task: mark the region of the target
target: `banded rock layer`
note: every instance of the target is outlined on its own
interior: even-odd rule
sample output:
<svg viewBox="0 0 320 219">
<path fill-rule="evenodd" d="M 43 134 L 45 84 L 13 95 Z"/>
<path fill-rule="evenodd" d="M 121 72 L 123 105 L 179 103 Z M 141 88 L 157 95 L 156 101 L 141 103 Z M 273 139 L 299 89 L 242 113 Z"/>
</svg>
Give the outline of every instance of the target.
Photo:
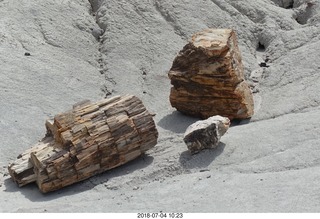
<svg viewBox="0 0 320 219">
<path fill-rule="evenodd" d="M 182 49 L 174 61 L 171 69 L 168 74 L 172 85 L 170 96 L 171 105 L 181 112 L 190 115 L 206 119 L 212 116 L 217 115 L 228 117 L 230 119 L 244 119 L 252 116 L 254 108 L 252 92 L 244 79 L 243 66 L 235 32 L 230 29 L 207 29 L 192 36 L 192 40 Z"/>
</svg>

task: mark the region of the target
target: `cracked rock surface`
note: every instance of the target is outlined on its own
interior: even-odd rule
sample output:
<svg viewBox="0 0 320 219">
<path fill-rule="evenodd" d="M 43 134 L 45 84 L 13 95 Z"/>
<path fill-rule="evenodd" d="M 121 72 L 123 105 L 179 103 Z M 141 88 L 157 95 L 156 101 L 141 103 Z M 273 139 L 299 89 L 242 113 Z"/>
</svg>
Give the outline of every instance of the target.
<svg viewBox="0 0 320 219">
<path fill-rule="evenodd" d="M 207 29 L 193 35 L 189 43 L 185 45 L 174 60 L 168 75 L 171 81 L 172 86 L 169 99 L 172 107 L 175 107 L 178 111 L 188 115 L 199 117 L 205 119 L 211 116 L 218 115 L 224 116 L 230 119 L 242 119 L 251 118 L 254 111 L 253 98 L 251 90 L 244 78 L 243 67 L 241 56 L 237 43 L 236 33 L 230 29 Z"/>
<path fill-rule="evenodd" d="M 187 146 L 189 151 L 193 154 L 200 152 L 201 150 L 215 148 L 218 146 L 220 139 L 227 131 L 230 125 L 230 121 L 227 117 L 217 116 L 212 116 L 205 120 L 199 121 L 190 125 L 187 129 L 184 135 L 183 139 Z"/>
<path fill-rule="evenodd" d="M 319 150 L 320 98 L 318 94 L 320 89 L 320 3 L 316 0 L 279 1 L 275 0 L 205 0 L 201 1 L 181 0 L 42 0 L 0 0 L 0 61 L 1 65 L 0 80 L 0 132 L 2 140 L 0 150 L 0 212 L 205 212 L 318 212 L 320 195 L 320 155 Z M 6 166 L 15 159 L 15 155 L 25 150 L 42 138 L 44 120 L 69 108 L 72 104 L 85 99 L 95 101 L 102 98 L 127 93 L 138 96 L 149 111 L 157 114 L 154 118 L 159 132 L 158 144 L 145 155 L 130 163 L 75 185 L 44 196 L 38 192 L 36 185 L 18 188 L 7 175 Z M 193 156 L 186 150 L 182 135 L 188 126 L 198 120 L 178 113 L 169 104 L 170 84 L 167 74 L 175 56 L 193 34 L 207 28 L 232 28 L 236 31 L 244 68 L 244 74 L 254 94 L 255 111 L 251 121 L 233 122 L 216 149 L 203 151 Z"/>
</svg>

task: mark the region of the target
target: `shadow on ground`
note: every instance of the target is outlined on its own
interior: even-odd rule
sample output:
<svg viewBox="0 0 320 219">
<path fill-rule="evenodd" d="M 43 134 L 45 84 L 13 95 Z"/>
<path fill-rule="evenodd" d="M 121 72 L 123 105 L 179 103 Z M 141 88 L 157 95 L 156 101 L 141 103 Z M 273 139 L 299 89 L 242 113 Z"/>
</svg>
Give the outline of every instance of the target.
<svg viewBox="0 0 320 219">
<path fill-rule="evenodd" d="M 159 126 L 164 129 L 171 131 L 175 133 L 184 133 L 188 127 L 189 126 L 194 123 L 202 119 L 194 117 L 188 116 L 183 114 L 178 111 L 175 111 L 163 117 L 157 124 Z M 247 119 L 232 119 L 230 127 L 236 126 L 249 124 L 251 119 L 252 118 Z"/>
<path fill-rule="evenodd" d="M 193 155 L 191 155 L 190 151 L 186 151 L 181 154 L 179 160 L 180 163 L 183 168 L 188 170 L 197 169 L 206 169 L 215 159 L 217 157 L 224 151 L 225 145 L 224 143 L 220 142 L 218 146 L 216 148 L 212 149 L 207 149 Z"/>
<path fill-rule="evenodd" d="M 109 180 L 116 177 L 120 177 L 131 173 L 137 170 L 143 169 L 153 163 L 154 157 L 147 155 L 142 155 L 134 160 L 129 162 L 128 163 L 116 168 L 97 175 L 85 180 L 81 182 L 76 183 L 66 187 L 59 190 L 44 194 L 40 192 L 40 191 L 35 183 L 30 184 L 20 188 L 15 184 L 11 178 L 7 178 L 4 182 L 5 192 L 20 192 L 28 199 L 33 202 L 39 202 L 48 201 L 65 197 L 66 196 L 70 196 L 93 189 L 97 186 L 102 184 L 106 184 Z"/>
<path fill-rule="evenodd" d="M 200 119 L 187 116 L 177 111 L 175 111 L 163 117 L 158 123 L 159 126 L 164 129 L 171 131 L 175 133 L 184 133 L 189 125 L 190 125 L 200 120 Z"/>
<path fill-rule="evenodd" d="M 230 127 L 244 125 L 249 124 L 251 120 L 251 118 L 247 119 L 233 119 L 231 122 Z"/>
</svg>

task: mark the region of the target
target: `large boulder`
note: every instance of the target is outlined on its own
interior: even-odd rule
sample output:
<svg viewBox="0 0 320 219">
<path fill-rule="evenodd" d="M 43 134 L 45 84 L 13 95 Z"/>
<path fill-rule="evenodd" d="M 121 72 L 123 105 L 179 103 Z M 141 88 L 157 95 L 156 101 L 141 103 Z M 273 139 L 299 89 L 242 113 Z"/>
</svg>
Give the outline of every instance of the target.
<svg viewBox="0 0 320 219">
<path fill-rule="evenodd" d="M 253 114 L 254 108 L 252 92 L 244 79 L 243 66 L 235 32 L 230 29 L 207 29 L 194 35 L 189 43 L 183 48 L 175 59 L 168 75 L 171 80 L 172 87 L 170 95 L 170 99 L 171 105 L 181 112 L 190 115 L 206 119 L 211 116 L 218 115 L 226 116 L 231 119 L 243 119 L 251 117 Z"/>
<path fill-rule="evenodd" d="M 187 145 L 189 151 L 193 154 L 197 153 L 204 149 L 215 148 L 218 146 L 221 137 L 225 134 L 228 129 L 230 125 L 230 121 L 228 118 L 220 116 L 214 116 L 205 120 L 199 121 L 189 126 L 186 131 L 184 135 L 184 141 Z"/>
</svg>

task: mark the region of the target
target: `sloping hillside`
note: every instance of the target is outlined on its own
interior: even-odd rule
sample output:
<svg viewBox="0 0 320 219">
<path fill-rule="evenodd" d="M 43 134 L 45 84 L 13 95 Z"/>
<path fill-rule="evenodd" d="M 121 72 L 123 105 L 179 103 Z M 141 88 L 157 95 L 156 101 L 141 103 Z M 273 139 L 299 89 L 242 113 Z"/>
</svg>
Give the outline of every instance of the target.
<svg viewBox="0 0 320 219">
<path fill-rule="evenodd" d="M 1 136 L 0 159 L 0 212 L 208 212 L 319 212 L 320 188 L 320 127 L 320 97 L 317 93 L 320 89 L 320 2 L 316 0 L 294 0 L 290 1 L 270 0 L 204 0 L 200 1 L 184 0 L 42 0 L 0 0 L 0 101 L 0 132 Z M 41 139 L 45 133 L 44 122 L 47 118 L 68 109 L 75 103 L 84 99 L 98 100 L 102 98 L 126 93 L 137 95 L 151 112 L 156 113 L 155 120 L 159 133 L 158 144 L 144 156 L 128 164 L 59 191 L 44 195 L 40 193 L 35 185 L 18 188 L 8 176 L 6 166 L 20 153 Z M 175 111 L 169 104 L 170 81 L 166 75 L 174 58 L 194 33 L 207 28 L 232 28 L 236 30 L 245 68 L 245 75 L 253 90 L 255 102 L 255 114 L 250 121 L 236 122 L 222 138 L 220 146 L 215 150 L 207 150 L 191 157 L 182 139 L 185 128 L 198 119 L 185 116 Z"/>
</svg>

